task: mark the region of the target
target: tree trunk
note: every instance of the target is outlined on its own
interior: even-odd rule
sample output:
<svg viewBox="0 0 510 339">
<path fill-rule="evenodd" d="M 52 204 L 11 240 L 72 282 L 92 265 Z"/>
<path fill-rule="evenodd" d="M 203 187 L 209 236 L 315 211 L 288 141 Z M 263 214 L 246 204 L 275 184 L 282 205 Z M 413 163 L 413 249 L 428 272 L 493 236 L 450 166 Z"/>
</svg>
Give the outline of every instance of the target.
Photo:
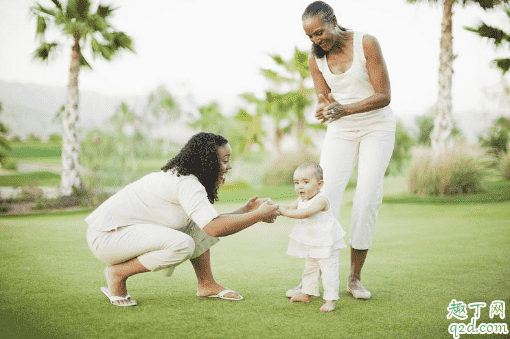
<svg viewBox="0 0 510 339">
<path fill-rule="evenodd" d="M 452 146 L 453 142 L 452 135 L 452 130 L 453 126 L 451 109 L 452 111 L 452 85 L 453 69 L 452 65 L 454 57 L 453 53 L 452 20 L 452 9 L 454 0 L 444 0 L 443 16 L 441 26 L 440 54 L 439 81 L 439 85 L 437 109 L 436 116 L 434 120 L 434 127 L 431 136 L 431 140 L 433 152 L 436 155 L 440 154 Z"/>
<path fill-rule="evenodd" d="M 77 188 L 81 188 L 81 167 L 79 163 L 80 148 L 80 144 L 78 136 L 79 124 L 79 100 L 78 79 L 80 67 L 80 54 L 79 37 L 75 37 L 75 42 L 72 49 L 67 101 L 63 117 L 63 138 L 62 161 L 62 175 L 61 188 L 63 196 L 70 196 L 73 192 L 73 187 Z"/>
</svg>

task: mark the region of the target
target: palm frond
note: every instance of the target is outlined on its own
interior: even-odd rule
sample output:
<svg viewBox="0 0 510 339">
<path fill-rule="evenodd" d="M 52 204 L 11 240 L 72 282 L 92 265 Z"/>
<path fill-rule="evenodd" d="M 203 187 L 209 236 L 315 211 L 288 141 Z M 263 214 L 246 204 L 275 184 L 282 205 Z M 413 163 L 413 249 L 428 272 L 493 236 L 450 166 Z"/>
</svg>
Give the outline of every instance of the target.
<svg viewBox="0 0 510 339">
<path fill-rule="evenodd" d="M 264 76 L 268 79 L 275 82 L 280 83 L 288 82 L 292 82 L 295 81 L 291 78 L 286 77 L 282 76 L 275 72 L 271 70 L 267 69 L 262 69 L 261 71 Z"/>
<path fill-rule="evenodd" d="M 473 32 L 477 34 L 481 37 L 487 38 L 493 40 L 495 46 L 499 46 L 502 42 L 507 41 L 505 42 L 510 42 L 510 36 L 502 30 L 488 25 L 484 23 L 475 28 L 471 27 L 463 27 L 467 30 Z"/>
<path fill-rule="evenodd" d="M 37 21 L 36 36 L 43 36 L 46 30 L 47 26 L 46 21 L 44 17 L 38 15 L 37 17 Z"/>
<path fill-rule="evenodd" d="M 44 60 L 42 61 L 47 60 L 52 51 L 58 46 L 58 43 L 54 42 L 52 43 L 48 43 L 43 41 L 41 44 L 36 50 L 32 56 L 36 59 Z"/>
<path fill-rule="evenodd" d="M 89 14 L 90 8 L 91 5 L 90 0 L 68 0 L 65 12 L 68 19 L 75 19 L 79 21 L 86 21 L 87 18 Z"/>
<path fill-rule="evenodd" d="M 59 10 L 63 10 L 63 7 L 61 3 L 59 2 L 61 1 L 55 0 L 51 0 Z"/>
<path fill-rule="evenodd" d="M 502 71 L 503 75 L 505 75 L 510 69 L 510 58 L 503 58 L 501 59 L 495 59 L 494 62 L 498 68 Z"/>
<path fill-rule="evenodd" d="M 481 8 L 485 10 L 494 8 L 497 6 L 510 3 L 510 0 L 463 0 L 463 5 L 465 5 L 469 3 L 477 3 Z"/>
<path fill-rule="evenodd" d="M 4 124 L 1 121 L 0 123 L 0 133 L 2 134 L 7 133 L 9 132 L 9 128 Z"/>
<path fill-rule="evenodd" d="M 105 6 L 100 4 L 97 9 L 96 14 L 101 17 L 104 18 L 108 17 L 109 16 L 113 13 L 113 11 L 117 10 L 117 8 L 111 8 L 109 5 Z"/>
<path fill-rule="evenodd" d="M 133 43 L 132 38 L 127 35 L 123 32 L 119 32 L 117 31 L 111 33 L 112 40 L 111 41 L 112 44 L 116 50 L 125 49 L 129 50 L 134 53 Z"/>
<path fill-rule="evenodd" d="M 239 95 L 248 102 L 251 103 L 259 104 L 262 101 L 256 97 L 253 93 L 243 93 Z"/>
<path fill-rule="evenodd" d="M 10 144 L 9 143 L 4 137 L 0 137 L 0 148 L 2 148 L 8 151 L 11 150 Z"/>
<path fill-rule="evenodd" d="M 94 32 L 106 32 L 110 25 L 108 23 L 105 19 L 105 18 L 95 14 L 94 15 L 90 15 L 87 19 L 87 25 L 93 33 Z"/>
<path fill-rule="evenodd" d="M 46 8 L 41 5 L 38 3 L 36 3 L 36 6 L 31 7 L 31 12 L 36 15 L 46 14 L 47 15 L 52 16 L 54 17 L 56 12 L 54 11 L 56 10 Z"/>
<path fill-rule="evenodd" d="M 79 58 L 80 56 L 79 62 L 80 68 L 87 68 L 92 69 L 92 68 L 83 55 L 81 51 L 79 53 Z"/>
<path fill-rule="evenodd" d="M 271 55 L 271 57 L 275 62 L 276 64 L 284 66 L 285 65 L 285 61 L 283 59 L 280 55 Z"/>
</svg>

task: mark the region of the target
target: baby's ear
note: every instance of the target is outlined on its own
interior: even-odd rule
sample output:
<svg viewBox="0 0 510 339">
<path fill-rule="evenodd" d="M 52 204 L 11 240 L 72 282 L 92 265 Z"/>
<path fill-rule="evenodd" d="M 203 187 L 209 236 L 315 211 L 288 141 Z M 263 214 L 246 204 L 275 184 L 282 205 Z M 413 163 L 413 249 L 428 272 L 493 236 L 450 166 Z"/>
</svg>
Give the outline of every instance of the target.
<svg viewBox="0 0 510 339">
<path fill-rule="evenodd" d="M 324 183 L 324 182 L 322 179 L 318 181 L 318 184 L 319 188 L 323 188 L 322 187 Z"/>
</svg>

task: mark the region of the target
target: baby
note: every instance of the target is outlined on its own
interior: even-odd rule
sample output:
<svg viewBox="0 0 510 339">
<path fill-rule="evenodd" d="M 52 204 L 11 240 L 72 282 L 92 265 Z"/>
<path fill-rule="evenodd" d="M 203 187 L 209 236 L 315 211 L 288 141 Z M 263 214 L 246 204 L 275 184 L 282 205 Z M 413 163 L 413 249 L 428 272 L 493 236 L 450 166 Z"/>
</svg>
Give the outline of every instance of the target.
<svg viewBox="0 0 510 339">
<path fill-rule="evenodd" d="M 299 197 L 295 202 L 289 205 L 280 205 L 281 216 L 297 219 L 295 226 L 290 235 L 290 240 L 287 250 L 287 254 L 300 258 L 305 258 L 305 266 L 302 278 L 301 288 L 290 290 L 286 293 L 291 302 L 310 302 L 311 295 L 320 296 L 318 284 L 319 278 L 322 274 L 325 303 L 320 307 L 320 312 L 332 312 L 335 308 L 335 302 L 339 297 L 339 259 L 340 249 L 346 247 L 344 240 L 345 232 L 334 217 L 327 197 L 319 193 L 323 185 L 323 175 L 322 168 L 316 162 L 305 162 L 296 169 L 294 175 L 294 181 L 295 189 Z"/>
</svg>

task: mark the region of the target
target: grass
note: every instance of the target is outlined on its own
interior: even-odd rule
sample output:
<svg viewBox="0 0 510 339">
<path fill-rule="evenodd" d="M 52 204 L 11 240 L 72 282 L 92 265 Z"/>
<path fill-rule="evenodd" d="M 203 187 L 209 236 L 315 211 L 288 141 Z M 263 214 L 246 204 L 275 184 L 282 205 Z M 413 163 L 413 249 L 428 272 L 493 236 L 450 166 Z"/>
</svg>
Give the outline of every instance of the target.
<svg viewBox="0 0 510 339">
<path fill-rule="evenodd" d="M 52 158 L 61 156 L 61 142 L 50 142 L 46 143 L 42 142 L 26 142 L 24 143 L 11 143 L 11 150 L 7 153 L 7 157 L 12 158 L 44 158 L 48 157 Z"/>
<path fill-rule="evenodd" d="M 0 175 L 0 187 L 22 187 L 35 185 L 36 186 L 58 186 L 60 182 L 61 178 L 61 174 L 45 171 L 38 172 L 18 173 L 15 174 Z"/>
<path fill-rule="evenodd" d="M 196 280 L 190 262 L 183 263 L 170 279 L 152 273 L 135 276 L 128 283 L 130 293 L 140 302 L 136 308 L 118 308 L 110 306 L 98 287 L 104 285 L 103 264 L 90 253 L 85 242 L 86 225 L 83 220 L 86 214 L 44 215 L 33 217 L 0 218 L 0 296 L 1 332 L 5 338 L 348 338 L 452 338 L 447 329 L 452 322 L 470 322 L 446 318 L 448 305 L 453 298 L 466 303 L 487 302 L 478 323 L 505 322 L 497 317 L 490 320 L 488 308 L 492 300 L 505 300 L 507 308 L 506 320 L 510 306 L 510 246 L 510 201 L 487 204 L 383 204 L 379 211 L 374 246 L 370 251 L 363 273 L 363 282 L 373 293 L 372 299 L 365 301 L 352 299 L 345 290 L 349 259 L 347 249 L 341 253 L 341 298 L 337 303 L 337 310 L 329 314 L 321 314 L 318 310 L 323 300 L 313 297 L 311 304 L 292 304 L 283 296 L 286 290 L 299 282 L 304 262 L 284 254 L 293 221 L 280 217 L 275 224 L 259 224 L 222 240 L 212 249 L 213 271 L 218 282 L 243 294 L 245 299 L 240 302 L 196 298 Z M 341 223 L 349 234 L 350 201 L 353 191 L 347 191 L 341 211 Z M 216 207 L 221 213 L 237 208 L 240 203 L 218 203 Z M 397 194 L 402 188 L 390 180 L 386 191 Z M 480 338 L 495 338 L 495 335 L 479 335 Z"/>
</svg>

